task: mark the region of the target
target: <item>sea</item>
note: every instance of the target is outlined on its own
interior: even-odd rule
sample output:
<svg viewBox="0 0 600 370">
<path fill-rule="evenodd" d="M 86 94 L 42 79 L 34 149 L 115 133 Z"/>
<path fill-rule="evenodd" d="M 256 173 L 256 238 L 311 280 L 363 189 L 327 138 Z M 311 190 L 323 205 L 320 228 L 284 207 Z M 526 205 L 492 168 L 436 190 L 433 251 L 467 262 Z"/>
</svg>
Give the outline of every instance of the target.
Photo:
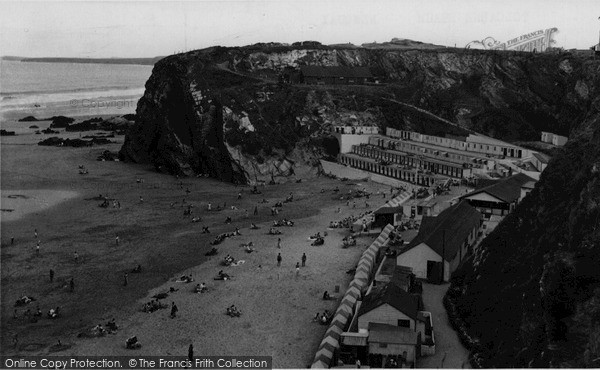
<svg viewBox="0 0 600 370">
<path fill-rule="evenodd" d="M 22 116 L 32 115 L 39 119 L 55 115 L 76 116 L 105 115 L 121 115 L 135 112 L 137 102 L 144 92 L 144 86 L 152 71 L 153 65 L 130 65 L 108 64 L 26 62 L 0 60 L 0 118 L 4 120 Z"/>
</svg>

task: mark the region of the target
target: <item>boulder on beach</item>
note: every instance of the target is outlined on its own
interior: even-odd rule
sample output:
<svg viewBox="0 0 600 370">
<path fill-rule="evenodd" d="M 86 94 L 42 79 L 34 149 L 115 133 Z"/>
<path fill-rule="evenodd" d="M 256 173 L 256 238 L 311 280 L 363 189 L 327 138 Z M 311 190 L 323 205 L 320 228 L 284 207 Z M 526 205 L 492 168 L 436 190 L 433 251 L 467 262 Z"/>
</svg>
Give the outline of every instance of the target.
<svg viewBox="0 0 600 370">
<path fill-rule="evenodd" d="M 95 117 L 90 119 L 81 122 L 69 125 L 66 126 L 66 131 L 72 132 L 83 131 L 88 131 L 97 130 L 101 129 L 99 123 L 103 121 L 103 119 L 99 117 Z"/>
<path fill-rule="evenodd" d="M 14 136 L 17 134 L 13 131 L 9 131 L 2 129 L 0 131 L 0 136 Z"/>
<path fill-rule="evenodd" d="M 74 123 L 74 118 L 67 117 L 63 116 L 54 116 L 50 118 L 52 122 L 50 126 L 52 128 L 65 128 L 69 126 L 73 121 Z"/>
<path fill-rule="evenodd" d="M 83 131 L 101 130 L 108 131 L 112 131 L 118 134 L 124 133 L 126 129 L 133 125 L 135 122 L 122 117 L 112 117 L 107 119 L 103 119 L 99 117 L 95 117 L 81 122 L 69 125 L 66 127 L 66 131 L 72 132 Z"/>
<path fill-rule="evenodd" d="M 60 132 L 58 131 L 53 130 L 50 128 L 48 128 L 41 131 L 41 132 L 45 134 L 57 134 Z"/>
<path fill-rule="evenodd" d="M 26 116 L 26 117 L 19 119 L 18 122 L 32 122 L 39 121 L 38 119 L 33 116 Z"/>
<path fill-rule="evenodd" d="M 43 140 L 38 143 L 38 145 L 45 146 L 62 146 L 64 140 L 60 138 L 56 137 L 50 137 L 50 138 Z"/>
</svg>

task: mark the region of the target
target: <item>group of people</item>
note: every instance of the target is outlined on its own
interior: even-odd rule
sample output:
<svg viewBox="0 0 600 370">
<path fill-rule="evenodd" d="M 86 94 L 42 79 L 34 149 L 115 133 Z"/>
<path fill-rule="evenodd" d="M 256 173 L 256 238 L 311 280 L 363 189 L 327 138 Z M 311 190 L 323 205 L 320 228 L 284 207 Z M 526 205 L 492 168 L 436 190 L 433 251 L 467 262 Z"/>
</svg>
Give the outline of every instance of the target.
<svg viewBox="0 0 600 370">
<path fill-rule="evenodd" d="M 290 226 L 294 226 L 294 222 L 285 218 L 281 220 L 274 220 L 273 223 L 273 227 Z"/>
<path fill-rule="evenodd" d="M 246 253 L 251 253 L 255 251 L 255 249 L 252 241 L 250 241 L 250 242 L 239 245 L 243 247 Z"/>
<path fill-rule="evenodd" d="M 129 349 L 138 349 L 141 347 L 141 343 L 138 340 L 136 336 L 131 336 L 133 337 L 128 338 L 126 342 L 126 348 Z"/>
<path fill-rule="evenodd" d="M 311 236 L 309 239 L 313 240 L 312 244 L 311 242 L 311 246 L 318 246 L 323 245 L 325 241 L 323 236 L 321 236 L 320 232 L 317 232 L 317 234 Z"/>
<path fill-rule="evenodd" d="M 194 281 L 194 280 L 191 274 L 189 275 L 185 275 L 181 276 L 178 280 L 178 282 L 189 283 Z"/>
<path fill-rule="evenodd" d="M 88 335 L 94 337 L 98 337 L 103 336 L 107 334 L 111 334 L 115 333 L 118 329 L 114 319 L 112 319 L 106 323 L 106 326 L 101 325 L 103 324 L 98 324 L 92 328 L 91 329 Z M 77 336 L 86 336 L 86 333 L 81 333 Z"/>
<path fill-rule="evenodd" d="M 231 276 L 223 271 L 224 270 L 220 270 L 218 273 L 216 278 L 214 279 L 217 280 L 227 280 L 231 279 Z"/>
<path fill-rule="evenodd" d="M 333 316 L 334 315 L 327 310 L 326 310 L 322 313 L 318 313 L 318 311 L 313 319 L 314 322 L 318 322 L 323 325 L 328 325 Z"/>
<path fill-rule="evenodd" d="M 160 309 L 164 309 L 168 307 L 168 305 L 166 304 L 161 303 L 158 299 L 154 299 L 144 304 L 142 308 L 142 312 L 144 312 L 151 313 Z"/>
<path fill-rule="evenodd" d="M 198 284 L 196 285 L 194 289 L 194 293 L 203 293 L 207 291 L 209 289 L 205 286 L 207 285 L 203 282 L 204 283 Z"/>
<path fill-rule="evenodd" d="M 350 236 L 347 236 L 342 239 L 343 243 L 343 247 L 345 248 L 356 245 L 356 240 L 352 235 L 348 235 Z"/>
<path fill-rule="evenodd" d="M 227 308 L 226 313 L 228 316 L 233 317 L 240 317 L 241 315 L 241 311 L 233 304 Z"/>
<path fill-rule="evenodd" d="M 338 221 L 331 221 L 329 225 L 329 228 L 351 228 L 354 223 L 358 220 L 359 220 L 372 213 L 372 211 L 367 211 L 369 212 L 364 212 L 358 215 L 352 215 Z"/>
<path fill-rule="evenodd" d="M 278 229 L 274 228 L 276 227 L 271 227 L 269 230 L 268 234 L 271 235 L 279 235 L 283 233 Z"/>
<path fill-rule="evenodd" d="M 236 226 L 236 230 L 232 232 L 223 233 L 216 236 L 214 240 L 209 243 L 212 245 L 217 245 L 221 243 L 228 237 L 238 236 L 241 235 L 241 234 L 238 228 Z"/>
<path fill-rule="evenodd" d="M 231 256 L 228 253 L 227 256 L 224 257 L 222 263 L 225 266 L 229 266 L 235 263 L 235 259 Z"/>
</svg>

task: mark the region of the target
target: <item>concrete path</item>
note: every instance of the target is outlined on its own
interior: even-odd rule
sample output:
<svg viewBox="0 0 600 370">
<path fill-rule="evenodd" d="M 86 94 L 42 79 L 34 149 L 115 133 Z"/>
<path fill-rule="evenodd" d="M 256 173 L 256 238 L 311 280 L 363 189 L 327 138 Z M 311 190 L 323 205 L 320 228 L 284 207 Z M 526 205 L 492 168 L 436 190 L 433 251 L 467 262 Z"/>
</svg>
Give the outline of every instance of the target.
<svg viewBox="0 0 600 370">
<path fill-rule="evenodd" d="M 432 313 L 436 348 L 436 355 L 423 357 L 418 360 L 417 368 L 471 368 L 468 359 L 469 352 L 461 343 L 456 332 L 454 331 L 449 322 L 446 311 L 443 305 L 443 298 L 450 284 L 436 285 L 423 283 L 423 298 L 425 310 Z"/>
</svg>

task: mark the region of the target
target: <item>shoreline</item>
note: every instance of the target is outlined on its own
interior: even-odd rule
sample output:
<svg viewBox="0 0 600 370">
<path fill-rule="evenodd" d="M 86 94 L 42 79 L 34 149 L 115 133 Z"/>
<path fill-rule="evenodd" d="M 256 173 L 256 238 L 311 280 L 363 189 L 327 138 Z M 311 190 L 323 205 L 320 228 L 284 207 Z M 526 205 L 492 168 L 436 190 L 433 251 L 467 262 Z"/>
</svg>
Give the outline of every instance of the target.
<svg viewBox="0 0 600 370">
<path fill-rule="evenodd" d="M 2 201 L 1 202 L 2 211 L 0 215 L 0 222 L 4 223 L 17 221 L 33 213 L 42 212 L 71 199 L 76 198 L 80 195 L 78 192 L 66 190 L 34 189 L 1 189 L 0 192 Z"/>
</svg>

